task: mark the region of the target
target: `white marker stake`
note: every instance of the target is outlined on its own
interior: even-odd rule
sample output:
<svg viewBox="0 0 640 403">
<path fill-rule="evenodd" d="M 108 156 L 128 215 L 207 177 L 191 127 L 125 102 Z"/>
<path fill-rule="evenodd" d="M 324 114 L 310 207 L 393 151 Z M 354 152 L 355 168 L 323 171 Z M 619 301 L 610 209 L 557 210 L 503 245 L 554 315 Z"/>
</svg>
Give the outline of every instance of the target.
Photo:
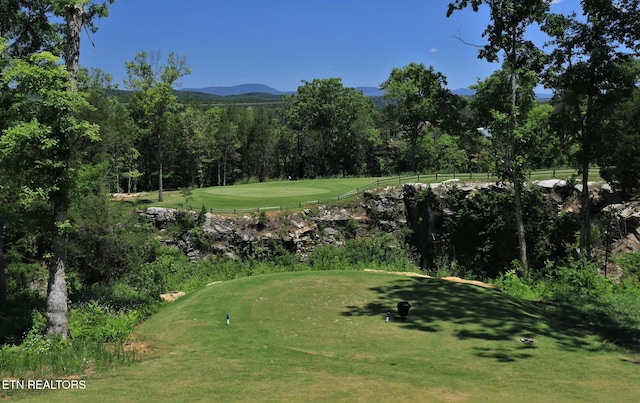
<svg viewBox="0 0 640 403">
<path fill-rule="evenodd" d="M 226 324 L 229 325 L 230 323 L 230 317 L 228 313 L 226 316 Z"/>
</svg>

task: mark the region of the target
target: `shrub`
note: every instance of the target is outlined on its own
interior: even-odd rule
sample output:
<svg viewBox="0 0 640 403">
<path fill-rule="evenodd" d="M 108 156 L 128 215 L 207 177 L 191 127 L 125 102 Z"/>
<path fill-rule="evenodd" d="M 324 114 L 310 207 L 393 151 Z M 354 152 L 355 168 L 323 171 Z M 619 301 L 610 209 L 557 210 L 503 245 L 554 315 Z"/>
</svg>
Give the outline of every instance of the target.
<svg viewBox="0 0 640 403">
<path fill-rule="evenodd" d="M 472 279 L 474 276 L 473 272 L 460 265 L 459 265 L 457 261 L 451 261 L 448 256 L 444 255 L 440 255 L 435 258 L 432 266 L 428 272 L 432 276 L 440 278 L 447 277 L 458 277 L 468 279 Z"/>
<path fill-rule="evenodd" d="M 516 297 L 529 300 L 535 300 L 539 298 L 539 296 L 529 284 L 518 275 L 516 269 L 512 269 L 503 273 L 495 280 L 494 284 L 506 294 Z"/>
<path fill-rule="evenodd" d="M 553 298 L 560 301 L 572 302 L 578 304 L 597 300 L 601 296 L 611 292 L 613 284 L 612 281 L 599 274 L 597 264 L 581 260 L 572 263 L 567 266 L 561 266 L 556 269 L 554 282 L 556 286 L 551 288 L 553 291 Z"/>
<path fill-rule="evenodd" d="M 349 263 L 356 267 L 371 266 L 378 267 L 382 267 L 398 271 L 418 271 L 419 269 L 414 256 L 408 245 L 389 234 L 372 235 L 366 238 L 349 240 L 346 245 L 346 253 Z"/>
<path fill-rule="evenodd" d="M 352 239 L 356 237 L 357 231 L 358 230 L 360 226 L 357 220 L 356 220 L 352 217 L 350 217 L 346 224 L 344 229 L 345 237 L 349 239 Z"/>
<path fill-rule="evenodd" d="M 640 252 L 633 252 L 635 253 L 630 253 L 615 259 L 615 262 L 619 264 L 623 270 L 625 277 L 640 281 Z"/>
<path fill-rule="evenodd" d="M 74 341 L 99 343 L 118 342 L 123 342 L 133 330 L 135 325 L 139 322 L 139 316 L 136 310 L 122 311 L 114 311 L 107 307 L 102 306 L 94 301 L 77 307 L 71 308 L 69 314 L 69 325 L 71 336 Z"/>
<path fill-rule="evenodd" d="M 309 255 L 308 263 L 313 270 L 341 270 L 349 268 L 349 263 L 346 257 L 346 250 L 345 248 L 332 245 L 322 245 L 316 247 Z"/>
</svg>

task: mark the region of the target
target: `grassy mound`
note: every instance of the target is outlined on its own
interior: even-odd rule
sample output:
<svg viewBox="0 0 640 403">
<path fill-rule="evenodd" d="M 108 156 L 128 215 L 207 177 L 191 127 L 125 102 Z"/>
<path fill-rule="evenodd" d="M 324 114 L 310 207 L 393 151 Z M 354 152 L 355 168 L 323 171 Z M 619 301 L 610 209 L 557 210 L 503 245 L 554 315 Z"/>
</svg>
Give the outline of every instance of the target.
<svg viewBox="0 0 640 403">
<path fill-rule="evenodd" d="M 385 273 L 328 271 L 286 273 L 252 277 L 215 284 L 166 305 L 137 331 L 136 342 L 142 352 L 139 361 L 114 373 L 99 373 L 86 377 L 86 389 L 48 392 L 30 396 L 33 401 L 91 402 L 96 401 L 388 401 L 637 401 L 638 358 L 610 350 L 579 326 L 567 327 L 572 321 L 562 311 L 551 306 L 515 299 L 497 291 L 470 284 Z M 412 306 L 406 321 L 396 315 L 396 303 L 407 300 Z M 385 321 L 387 311 L 391 311 L 391 321 Z"/>
</svg>

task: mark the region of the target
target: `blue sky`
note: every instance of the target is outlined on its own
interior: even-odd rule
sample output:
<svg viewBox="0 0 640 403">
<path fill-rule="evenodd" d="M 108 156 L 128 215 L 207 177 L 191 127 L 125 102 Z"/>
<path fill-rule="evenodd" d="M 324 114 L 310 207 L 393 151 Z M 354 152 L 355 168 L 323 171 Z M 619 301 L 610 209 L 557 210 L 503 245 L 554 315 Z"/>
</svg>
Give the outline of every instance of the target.
<svg viewBox="0 0 640 403">
<path fill-rule="evenodd" d="M 459 35 L 467 42 L 483 44 L 482 33 L 488 22 L 487 12 L 458 11 L 450 19 L 445 18 L 448 0 L 129 0 L 118 0 L 110 7 L 110 17 L 96 21 L 100 30 L 89 38 L 83 33 L 80 62 L 82 66 L 100 68 L 114 77 L 114 82 L 121 84 L 126 75 L 125 62 L 131 61 L 139 51 L 159 51 L 164 61 L 171 51 L 185 56 L 192 73 L 181 79 L 182 88 L 191 88 L 259 83 L 284 91 L 296 90 L 303 80 L 311 81 L 316 78 L 340 77 L 345 86 L 376 86 L 387 79 L 392 69 L 414 62 L 431 65 L 447 77 L 450 89 L 465 88 L 490 74 L 500 66 L 477 59 L 477 49 L 464 44 L 452 36 Z M 577 8 L 579 0 L 554 0 L 554 11 L 561 12 Z M 532 38 L 539 42 L 545 41 L 541 35 L 532 32 Z"/>
</svg>

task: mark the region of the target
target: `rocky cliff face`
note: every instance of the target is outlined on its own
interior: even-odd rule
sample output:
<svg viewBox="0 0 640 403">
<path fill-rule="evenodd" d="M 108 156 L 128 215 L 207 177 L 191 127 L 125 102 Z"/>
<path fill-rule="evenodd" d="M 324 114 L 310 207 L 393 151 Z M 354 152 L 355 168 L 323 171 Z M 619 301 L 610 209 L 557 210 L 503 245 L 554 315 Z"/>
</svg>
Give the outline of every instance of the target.
<svg viewBox="0 0 640 403">
<path fill-rule="evenodd" d="M 403 230 L 406 226 L 402 189 L 391 187 L 370 193 L 366 193 L 354 199 L 349 207 L 329 207 L 322 205 L 301 211 L 284 213 L 280 212 L 238 216 L 233 216 L 208 213 L 203 217 L 192 211 L 186 212 L 168 208 L 151 207 L 146 210 L 146 218 L 164 233 L 162 238 L 165 243 L 176 246 L 192 259 L 198 259 L 206 253 L 233 258 L 241 258 L 282 247 L 291 252 L 299 254 L 302 260 L 315 246 L 328 244 L 343 245 L 346 240 L 354 236 L 356 231 L 363 232 L 382 231 L 391 233 Z M 167 236 L 166 228 L 180 224 L 183 214 L 189 214 L 193 222 L 200 222 L 197 228 L 185 228 L 178 238 Z"/>
<path fill-rule="evenodd" d="M 454 186 L 466 197 L 471 197 L 478 192 L 491 192 L 504 191 L 504 187 L 498 186 L 494 183 L 462 183 L 453 181 L 428 185 L 417 183 L 389 187 L 365 193 L 353 199 L 348 207 L 330 207 L 322 205 L 301 211 L 291 212 L 264 213 L 240 216 L 232 216 L 207 213 L 201 218 L 193 211 L 183 212 L 173 209 L 154 207 L 147 209 L 145 217 L 165 233 L 162 238 L 167 244 L 173 245 L 195 260 L 206 254 L 236 258 L 259 255 L 279 247 L 298 254 L 302 261 L 315 246 L 328 244 L 341 245 L 357 233 L 361 236 L 376 232 L 394 233 L 401 237 L 410 233 L 410 242 L 420 251 L 428 250 L 439 238 L 443 231 L 443 217 L 456 213 L 444 202 L 446 197 Z M 640 252 L 640 205 L 636 203 L 613 204 L 614 196 L 607 184 L 594 183 L 589 185 L 594 214 L 606 214 L 614 225 L 611 235 L 615 252 Z M 546 201 L 559 213 L 578 214 L 580 208 L 579 199 L 580 185 L 569 186 L 566 181 L 556 180 L 536 181 Z M 166 228 L 184 221 L 184 214 L 189 214 L 191 223 L 200 223 L 191 228 L 184 228 L 177 237 L 167 236 Z"/>
</svg>

